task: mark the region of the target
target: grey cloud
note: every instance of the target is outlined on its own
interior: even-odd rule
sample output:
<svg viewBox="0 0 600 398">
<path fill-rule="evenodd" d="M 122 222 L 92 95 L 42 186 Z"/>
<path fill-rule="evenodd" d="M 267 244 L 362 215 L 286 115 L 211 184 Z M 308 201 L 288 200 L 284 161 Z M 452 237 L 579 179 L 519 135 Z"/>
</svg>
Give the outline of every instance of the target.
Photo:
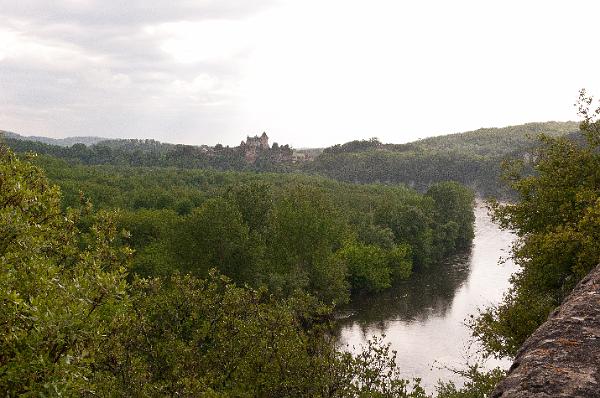
<svg viewBox="0 0 600 398">
<path fill-rule="evenodd" d="M 20 0 L 0 3 L 0 13 L 6 16 L 56 23 L 76 23 L 88 27 L 98 25 L 120 26 L 125 25 L 139 25 L 177 20 L 232 19 L 243 17 L 261 10 L 273 4 L 276 0 L 180 0 L 176 1 L 164 0 L 95 0 L 78 3 L 73 1 L 58 0 L 52 1 Z"/>
<path fill-rule="evenodd" d="M 60 63 L 68 61 L 42 59 L 35 54 L 15 59 L 0 59 L 0 117 L 0 123 L 7 120 L 12 124 L 0 128 L 33 129 L 37 131 L 21 131 L 29 134 L 48 133 L 59 135 L 88 135 L 153 137 L 161 139 L 201 143 L 215 140 L 215 135 L 223 135 L 232 128 L 225 111 L 230 109 L 228 105 L 217 107 L 210 104 L 222 103 L 224 93 L 192 93 L 188 95 L 170 92 L 174 82 L 192 85 L 198 75 L 209 75 L 220 81 L 234 81 L 239 73 L 239 59 L 233 57 L 224 62 L 177 63 L 159 47 L 161 38 L 144 33 L 143 27 L 169 22 L 235 19 L 245 18 L 273 4 L 275 0 L 250 1 L 246 0 L 167 1 L 147 0 L 112 1 L 98 0 L 79 3 L 61 0 L 49 2 L 43 1 L 20 0 L 0 3 L 0 25 L 18 32 L 21 38 L 51 48 L 66 49 L 76 62 L 65 66 Z"/>
</svg>

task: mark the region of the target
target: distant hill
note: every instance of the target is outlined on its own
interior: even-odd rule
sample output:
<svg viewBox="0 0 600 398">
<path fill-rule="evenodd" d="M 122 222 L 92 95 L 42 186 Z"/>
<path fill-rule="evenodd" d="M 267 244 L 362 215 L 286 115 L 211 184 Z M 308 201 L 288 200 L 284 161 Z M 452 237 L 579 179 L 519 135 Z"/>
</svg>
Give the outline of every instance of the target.
<svg viewBox="0 0 600 398">
<path fill-rule="evenodd" d="M 102 140 L 92 145 L 77 143 L 70 146 L 61 146 L 37 141 L 29 140 L 22 136 L 7 135 L 0 141 L 19 153 L 25 153 L 30 152 L 62 159 L 75 163 L 90 165 L 98 165 L 103 164 L 119 166 L 174 167 L 193 169 L 236 170 L 269 172 L 278 172 L 291 171 L 295 162 L 305 160 L 304 156 L 300 159 L 295 159 L 291 148 L 287 145 L 279 145 L 258 149 L 245 146 L 231 147 L 217 144 L 213 147 L 164 143 L 151 139 L 118 139 Z M 250 150 L 252 157 L 247 156 Z"/>
<path fill-rule="evenodd" d="M 304 171 L 319 174 L 343 181 L 359 183 L 370 183 L 377 182 L 389 184 L 403 183 L 419 190 L 425 190 L 434 183 L 442 181 L 456 181 L 469 186 L 482 196 L 497 196 L 508 197 L 512 194 L 506 189 L 501 181 L 501 162 L 506 159 L 527 157 L 537 144 L 536 137 L 542 133 L 553 137 L 566 136 L 577 139 L 578 133 L 578 124 L 574 122 L 547 122 L 527 124 L 502 128 L 488 128 L 462 133 L 434 137 L 405 144 L 383 144 L 376 139 L 352 141 L 327 148 L 314 161 L 303 165 Z"/>
<path fill-rule="evenodd" d="M 552 137 L 575 135 L 579 132 L 578 123 L 574 122 L 552 122 L 530 123 L 500 128 L 483 128 L 473 131 L 436 136 L 403 144 L 385 144 L 374 138 L 367 140 L 356 140 L 326 148 L 321 151 L 325 154 L 344 153 L 362 153 L 376 151 L 380 151 L 400 153 L 413 152 L 427 152 L 460 153 L 468 155 L 478 155 L 488 157 L 502 157 L 511 156 L 529 151 L 536 145 L 536 137 L 543 133 Z"/>
<path fill-rule="evenodd" d="M 38 136 L 25 136 L 12 132 L 0 130 L 0 135 L 10 139 L 39 142 L 50 145 L 54 145 L 58 146 L 65 147 L 71 146 L 75 144 L 84 144 L 88 146 L 96 144 L 103 141 L 107 140 L 107 138 L 100 137 L 94 136 L 83 136 L 60 138 L 53 138 Z"/>
<path fill-rule="evenodd" d="M 482 128 L 474 131 L 433 137 L 413 142 L 414 146 L 423 150 L 436 151 L 454 151 L 493 157 L 511 155 L 529 150 L 535 145 L 537 136 L 542 133 L 554 137 L 567 135 L 579 131 L 579 124 L 575 122 L 559 122 L 551 121 L 542 123 L 531 123 L 501 128 Z"/>
<path fill-rule="evenodd" d="M 169 166 L 191 169 L 242 170 L 264 172 L 280 172 L 299 171 L 312 174 L 318 174 L 345 182 L 366 183 L 402 184 L 424 191 L 434 183 L 444 181 L 456 181 L 470 187 L 482 196 L 511 196 L 500 180 L 502 160 L 513 158 L 525 158 L 537 145 L 536 137 L 542 133 L 553 137 L 564 136 L 578 140 L 578 124 L 574 122 L 546 122 L 526 124 L 501 128 L 485 128 L 467 132 L 434 137 L 403 144 L 384 144 L 375 139 L 353 141 L 322 149 L 300 149 L 292 151 L 288 146 L 274 147 L 261 152 L 254 162 L 248 163 L 243 148 L 239 147 L 174 145 L 153 140 L 125 139 L 105 139 L 98 137 L 75 137 L 63 139 L 53 139 L 41 137 L 26 137 L 11 133 L 6 134 L 5 143 L 18 152 L 36 152 L 88 165 L 101 164 L 162 167 Z"/>
</svg>

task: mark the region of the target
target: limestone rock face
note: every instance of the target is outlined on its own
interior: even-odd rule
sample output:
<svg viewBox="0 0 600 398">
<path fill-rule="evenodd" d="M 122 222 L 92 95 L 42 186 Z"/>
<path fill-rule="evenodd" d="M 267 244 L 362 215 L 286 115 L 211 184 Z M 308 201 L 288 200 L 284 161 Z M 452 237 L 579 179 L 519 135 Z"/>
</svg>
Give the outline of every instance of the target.
<svg viewBox="0 0 600 398">
<path fill-rule="evenodd" d="M 564 303 L 549 316 L 548 320 L 533 333 L 519 350 L 506 378 L 497 385 L 491 397 L 495 398 L 522 397 L 546 398 L 557 397 L 600 397 L 600 265 L 580 282 Z"/>
</svg>

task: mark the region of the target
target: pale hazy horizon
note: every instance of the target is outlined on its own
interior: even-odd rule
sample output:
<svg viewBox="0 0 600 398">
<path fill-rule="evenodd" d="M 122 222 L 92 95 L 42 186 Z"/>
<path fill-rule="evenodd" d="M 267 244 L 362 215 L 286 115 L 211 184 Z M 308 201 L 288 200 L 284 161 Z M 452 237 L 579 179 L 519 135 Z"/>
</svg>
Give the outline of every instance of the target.
<svg viewBox="0 0 600 398">
<path fill-rule="evenodd" d="M 497 3 L 470 1 L 436 1 L 410 2 L 387 0 L 358 1 L 350 0 L 209 0 L 187 1 L 132 0 L 126 3 L 106 0 L 60 0 L 51 2 L 25 0 L 0 3 L 0 128 L 21 134 L 61 138 L 69 136 L 98 136 L 110 138 L 149 138 L 171 143 L 236 145 L 247 136 L 267 132 L 272 141 L 297 147 L 324 147 L 357 139 L 379 138 L 383 142 L 402 143 L 437 135 L 534 122 L 578 120 L 574 103 L 581 88 L 600 96 L 595 20 L 600 10 L 600 3 L 589 1 L 508 1 Z"/>
</svg>

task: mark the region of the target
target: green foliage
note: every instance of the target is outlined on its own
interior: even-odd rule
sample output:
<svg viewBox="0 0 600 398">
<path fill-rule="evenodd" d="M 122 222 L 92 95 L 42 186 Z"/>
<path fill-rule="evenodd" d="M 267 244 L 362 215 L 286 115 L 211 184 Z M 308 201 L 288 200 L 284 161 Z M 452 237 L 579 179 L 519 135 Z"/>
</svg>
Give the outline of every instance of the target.
<svg viewBox="0 0 600 398">
<path fill-rule="evenodd" d="M 60 207 L 60 194 L 57 188 L 49 184 L 39 169 L 18 159 L 4 147 L 0 147 L 0 259 L 2 266 L 0 278 L 0 388 L 7 396 L 28 395 L 61 395 L 84 390 L 96 355 L 107 339 L 113 317 L 119 313 L 120 303 L 126 299 L 125 268 L 130 253 L 128 249 L 115 247 L 116 230 L 113 213 L 98 213 L 88 233 L 81 234 L 75 226 L 78 215 L 73 212 L 64 213 Z"/>
<path fill-rule="evenodd" d="M 452 370 L 465 380 L 463 387 L 458 387 L 452 382 L 440 382 L 436 388 L 436 398 L 482 398 L 489 397 L 495 387 L 505 376 L 505 371 L 498 368 L 488 371 L 480 371 L 478 364 L 467 366 L 467 370 Z"/>
<path fill-rule="evenodd" d="M 411 247 L 407 244 L 401 244 L 394 247 L 389 251 L 387 255 L 388 259 L 388 265 L 390 268 L 392 277 L 395 279 L 408 279 L 412 272 Z"/>
<path fill-rule="evenodd" d="M 484 128 L 469 132 L 432 137 L 418 141 L 415 145 L 422 150 L 436 152 L 456 152 L 466 154 L 476 154 L 481 156 L 499 158 L 518 156 L 533 150 L 537 145 L 535 141 L 538 135 L 543 134 L 552 137 L 566 136 L 577 131 L 578 127 L 577 122 L 547 122 L 543 123 L 529 123 L 501 128 Z"/>
<path fill-rule="evenodd" d="M 294 397 L 303 396 L 326 397 L 426 397 L 418 383 L 412 385 L 400 377 L 395 358 L 381 340 L 375 339 L 358 355 L 338 352 L 331 339 L 331 310 L 306 294 L 298 293 L 283 301 L 274 299 L 267 291 L 236 287 L 226 278 L 212 272 L 206 280 L 176 275 L 167 281 L 153 280 L 136 280 L 132 286 L 132 309 L 121 322 L 110 344 L 99 359 L 92 381 L 96 394 L 116 396 L 185 396 Z"/>
<path fill-rule="evenodd" d="M 176 223 L 179 218 L 173 210 L 153 210 L 141 209 L 136 211 L 122 210 L 118 213 L 118 223 L 122 229 L 129 231 L 126 243 L 136 250 L 132 260 L 131 270 L 142 276 L 162 276 L 169 275 L 176 266 L 175 260 L 171 254 L 170 245 L 172 231 L 176 230 Z"/>
<path fill-rule="evenodd" d="M 100 395 L 137 396 L 197 396 L 210 393 L 220 396 L 323 396 L 327 393 L 335 366 L 335 351 L 325 338 L 330 311 L 306 295 L 298 295 L 283 301 L 276 301 L 264 290 L 254 290 L 235 287 L 226 278 L 212 273 L 206 281 L 187 276 L 175 276 L 169 280 L 136 280 L 132 286 L 132 308 L 99 364 L 95 377 Z"/>
<path fill-rule="evenodd" d="M 381 248 L 386 254 L 386 272 L 391 274 L 390 280 L 407 278 L 413 268 L 422 269 L 468 246 L 472 235 L 472 194 L 455 184 L 447 183 L 432 187 L 429 194 L 423 195 L 402 186 L 360 185 L 341 183 L 320 177 L 297 174 L 242 173 L 176 169 L 110 166 L 77 166 L 49 157 L 41 157 L 35 160 L 47 170 L 50 178 L 61 186 L 65 205 L 79 208 L 82 191 L 101 209 L 120 209 L 117 219 L 119 228 L 131 231 L 131 237 L 123 241 L 135 250 L 131 269 L 140 276 L 168 276 L 175 272 L 190 272 L 199 277 L 206 277 L 208 269 L 215 267 L 235 281 L 255 287 L 265 285 L 278 294 L 288 296 L 298 289 L 306 290 L 329 303 L 343 303 L 349 300 L 350 290 L 380 290 L 388 281 L 373 289 L 353 286 L 347 264 L 338 253 L 346 241 Z M 361 264 L 362 270 L 376 274 L 379 265 L 375 262 Z"/>
<path fill-rule="evenodd" d="M 388 249 L 383 248 L 375 245 L 367 245 L 356 242 L 349 242 L 342 249 L 337 252 L 338 257 L 348 270 L 349 276 L 350 284 L 355 291 L 377 292 L 390 288 L 394 279 L 406 279 L 411 275 L 412 267 L 412 262 L 410 250 L 410 246 L 406 245 L 394 246 Z"/>
<path fill-rule="evenodd" d="M 420 386 L 420 379 L 413 380 L 414 385 L 410 386 L 410 382 L 399 377 L 399 369 L 397 363 L 395 350 L 390 355 L 390 346 L 383 343 L 384 336 L 380 338 L 375 337 L 367 342 L 367 346 L 356 356 L 346 353 L 342 355 L 342 362 L 349 371 L 351 378 L 347 379 L 340 387 L 339 396 L 344 397 L 370 397 L 385 398 L 389 397 L 426 398 L 426 393 Z"/>
<path fill-rule="evenodd" d="M 356 290 L 364 290 L 372 292 L 377 292 L 391 287 L 392 277 L 392 272 L 388 264 L 388 257 L 386 251 L 379 247 L 372 245 L 350 244 L 338 252 L 342 262 L 346 264 L 350 277 L 351 286 Z"/>
<path fill-rule="evenodd" d="M 377 138 L 372 138 L 368 140 L 356 140 L 348 142 L 344 144 L 338 144 L 334 146 L 324 149 L 323 153 L 328 153 L 332 154 L 337 153 L 344 153 L 363 152 L 383 147 L 382 144 Z"/>
<path fill-rule="evenodd" d="M 197 275 L 206 275 L 209 269 L 217 266 L 228 275 L 235 275 L 241 280 L 245 280 L 252 272 L 246 268 L 251 262 L 248 256 L 249 231 L 247 226 L 243 221 L 242 216 L 238 209 L 224 198 L 214 198 L 208 200 L 183 219 L 174 233 L 175 237 L 171 243 L 174 254 L 185 271 L 190 271 Z"/>
<path fill-rule="evenodd" d="M 267 245 L 265 265 L 273 279 L 271 284 L 277 289 L 289 293 L 296 289 L 308 289 L 327 301 L 346 302 L 347 298 L 346 270 L 340 262 L 334 261 L 333 254 L 341 247 L 341 242 L 348 233 L 348 227 L 343 216 L 333 205 L 331 198 L 318 189 L 303 185 L 289 188 L 274 206 L 266 236 Z"/>
<path fill-rule="evenodd" d="M 531 333 L 543 322 L 554 308 L 558 306 L 579 280 L 597 264 L 600 254 L 600 156 L 598 149 L 600 132 L 600 123 L 594 119 L 599 113 L 589 114 L 588 109 L 590 101 L 583 91 L 580 102 L 583 119 L 581 126 L 584 142 L 561 138 L 541 137 L 542 145 L 533 160 L 534 175 L 524 175 L 514 164 L 507 168 L 507 176 L 512 186 L 519 194 L 519 202 L 511 204 L 491 203 L 495 218 L 502 227 L 514 230 L 519 237 L 513 248 L 512 257 L 521 268 L 511 279 L 512 286 L 504 300 L 499 306 L 486 309 L 472 324 L 474 335 L 482 341 L 488 354 L 512 356 Z"/>
<path fill-rule="evenodd" d="M 433 245 L 433 229 L 430 227 L 433 222 L 427 209 L 422 206 L 407 205 L 403 203 L 388 201 L 384 201 L 375 211 L 374 218 L 377 223 L 391 229 L 394 233 L 395 237 L 395 242 L 402 243 L 407 243 L 412 248 L 413 262 L 416 268 L 420 270 L 428 267 L 434 260 L 432 255 Z"/>
<path fill-rule="evenodd" d="M 270 218 L 274 200 L 271 186 L 267 182 L 252 182 L 245 184 L 232 186 L 227 193 L 228 198 L 235 203 L 241 213 L 243 220 L 249 228 L 251 232 L 262 232 L 268 225 Z"/>
<path fill-rule="evenodd" d="M 58 138 L 60 139 L 38 136 L 22 136 L 18 134 L 11 132 L 0 130 L 0 133 L 3 137 L 15 140 L 34 141 L 52 145 L 61 146 L 71 146 L 77 144 L 93 145 L 101 141 L 107 140 L 105 138 L 93 136 L 84 136 L 76 137 Z"/>
<path fill-rule="evenodd" d="M 343 181 L 366 183 L 380 182 L 385 183 L 402 183 L 424 192 L 433 184 L 446 181 L 455 181 L 470 187 L 482 196 L 499 196 L 510 197 L 513 193 L 506 190 L 500 180 L 501 172 L 499 165 L 502 160 L 515 158 L 519 159 L 528 158 L 536 145 L 535 137 L 542 132 L 554 137 L 569 135 L 577 131 L 577 125 L 572 122 L 549 122 L 545 123 L 534 123 L 497 129 L 483 129 L 464 133 L 435 137 L 401 145 L 383 144 L 375 140 L 363 141 L 354 141 L 325 149 L 317 159 L 302 166 L 303 170 L 320 174 Z"/>
<path fill-rule="evenodd" d="M 509 197 L 513 194 L 500 183 L 500 162 L 505 159 L 528 159 L 536 145 L 535 137 L 542 132 L 552 137 L 574 135 L 578 129 L 575 122 L 545 122 L 498 128 L 491 128 L 425 139 L 406 144 L 383 144 L 375 138 L 354 141 L 324 149 L 314 161 L 294 163 L 292 159 L 292 150 L 287 146 L 274 145 L 269 149 L 258 151 L 255 162 L 249 163 L 245 160 L 245 150 L 241 147 L 230 148 L 219 145 L 214 147 L 178 145 L 163 143 L 152 140 L 105 140 L 100 142 L 92 141 L 93 145 L 76 144 L 71 147 L 67 147 L 16 139 L 9 134 L 4 140 L 16 151 L 22 153 L 29 151 L 61 158 L 73 163 L 91 165 L 109 164 L 121 166 L 174 167 L 189 169 L 248 170 L 267 172 L 286 172 L 301 171 L 319 174 L 342 181 L 366 183 L 403 183 L 424 192 L 433 184 L 445 181 L 455 181 L 470 187 L 483 196 L 500 196 Z M 319 151 L 304 150 L 314 157 Z"/>
<path fill-rule="evenodd" d="M 76 143 L 71 146 L 65 146 L 63 142 L 45 139 L 44 142 L 35 141 L 24 140 L 20 137 L 8 135 L 3 139 L 12 149 L 19 153 L 34 152 L 40 154 L 49 155 L 67 160 L 73 163 L 92 165 L 110 164 L 115 165 L 128 166 L 169 167 L 194 168 L 224 170 L 288 171 L 292 168 L 292 149 L 287 145 L 261 149 L 257 154 L 257 159 L 253 162 L 246 161 L 244 148 L 218 145 L 214 147 L 202 146 L 179 145 L 164 143 L 149 139 L 143 140 L 129 139 L 107 140 L 97 140 L 92 137 L 87 146 L 82 143 Z"/>
<path fill-rule="evenodd" d="M 437 226 L 434 230 L 434 252 L 443 257 L 458 250 L 469 247 L 474 237 L 474 215 L 472 211 L 474 204 L 474 197 L 473 192 L 455 182 L 443 182 L 432 186 L 426 191 L 426 196 L 432 198 L 434 203 L 434 218 L 437 222 Z"/>
<path fill-rule="evenodd" d="M 126 266 L 132 251 L 120 244 L 113 213 L 93 212 L 90 205 L 84 206 L 85 223 L 78 212 L 61 210 L 59 189 L 50 185 L 38 168 L 18 159 L 5 148 L 0 148 L 0 251 L 2 266 L 0 277 L 0 388 L 6 396 L 170 396 L 361 397 L 425 397 L 417 381 L 413 386 L 399 377 L 395 358 L 381 341 L 372 342 L 359 356 L 338 352 L 331 326 L 331 309 L 309 294 L 297 291 L 280 300 L 263 288 L 237 287 L 227 278 L 211 270 L 205 279 L 175 274 L 167 278 L 133 279 L 131 283 L 126 282 Z M 171 227 L 159 224 L 166 218 L 179 217 L 183 222 L 198 221 L 233 240 L 246 236 L 247 229 L 227 225 L 220 219 L 223 214 L 242 223 L 241 213 L 223 197 L 209 200 L 189 216 L 180 216 L 170 211 L 145 211 L 120 214 L 140 235 L 131 240 L 137 244 L 151 246 Z M 311 236 L 330 230 L 331 222 L 317 219 L 334 211 L 327 203 L 311 215 L 304 201 L 315 192 L 300 190 L 281 202 L 281 210 L 274 211 L 291 219 L 302 216 L 305 230 Z M 220 255 L 217 249 L 210 257 Z"/>
</svg>

